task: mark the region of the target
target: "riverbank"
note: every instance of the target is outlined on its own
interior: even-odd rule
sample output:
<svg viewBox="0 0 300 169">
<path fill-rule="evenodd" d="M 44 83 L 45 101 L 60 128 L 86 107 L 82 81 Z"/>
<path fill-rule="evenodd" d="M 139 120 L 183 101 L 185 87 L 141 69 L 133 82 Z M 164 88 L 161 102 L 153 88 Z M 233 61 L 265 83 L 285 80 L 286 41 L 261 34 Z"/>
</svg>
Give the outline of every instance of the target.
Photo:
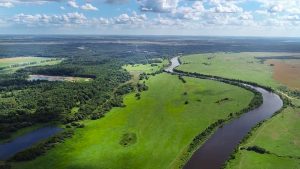
<svg viewBox="0 0 300 169">
<path fill-rule="evenodd" d="M 299 130 L 299 123 L 300 101 L 296 98 L 290 96 L 286 98 L 289 102 L 279 114 L 269 119 L 258 127 L 253 130 L 249 136 L 238 149 L 232 160 L 227 164 L 226 168 L 240 168 L 240 167 L 252 169 L 261 168 L 271 169 L 276 168 L 299 168 L 299 160 L 294 158 L 288 158 L 291 157 L 298 157 L 300 150 L 299 142 L 300 138 Z M 183 65 L 185 66 L 180 69 L 190 70 L 198 64 L 200 65 L 204 61 L 208 61 L 212 63 L 209 65 L 204 65 L 192 70 L 193 72 L 202 73 L 209 71 L 209 74 L 213 76 L 220 76 L 228 78 L 235 76 L 246 81 L 249 76 L 251 81 L 263 85 L 269 85 L 272 90 L 279 93 L 280 95 L 284 92 L 283 99 L 287 95 L 286 91 L 281 91 L 282 88 L 288 88 L 288 86 L 277 87 L 283 85 L 273 80 L 266 80 L 272 77 L 272 66 L 260 62 L 259 58 L 252 57 L 258 53 L 233 53 L 223 54 L 215 53 L 213 54 L 208 54 L 192 55 L 182 58 Z M 256 146 L 265 150 L 271 153 L 258 153 L 254 151 L 248 151 L 246 147 L 256 147 Z M 249 70 L 245 75 L 243 65 L 249 65 L 251 67 L 245 67 Z M 272 55 L 276 55 L 287 56 L 279 53 L 273 53 Z M 279 61 L 285 61 L 285 57 L 281 57 Z M 224 67 L 230 67 L 230 69 L 223 70 Z M 214 56 L 215 57 L 209 60 L 210 56 Z M 265 52 L 260 54 L 267 56 Z M 242 64 L 237 65 L 238 62 L 242 62 Z M 206 69 L 202 71 L 199 69 Z M 273 57 L 267 57 L 271 59 Z M 245 143 L 248 146 L 244 146 Z"/>
</svg>

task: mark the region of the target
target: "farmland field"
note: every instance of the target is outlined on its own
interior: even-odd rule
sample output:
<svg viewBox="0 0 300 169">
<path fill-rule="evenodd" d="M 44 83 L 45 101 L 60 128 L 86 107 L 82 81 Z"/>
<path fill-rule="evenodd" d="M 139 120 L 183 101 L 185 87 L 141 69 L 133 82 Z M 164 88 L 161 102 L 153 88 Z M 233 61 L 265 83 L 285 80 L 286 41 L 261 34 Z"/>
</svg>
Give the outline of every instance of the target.
<svg viewBox="0 0 300 169">
<path fill-rule="evenodd" d="M 274 79 L 282 84 L 290 87 L 291 88 L 300 90 L 300 59 L 296 59 L 292 60 L 268 60 L 268 62 L 267 63 L 274 66 L 273 71 L 274 71 L 273 76 Z"/>
<path fill-rule="evenodd" d="M 77 168 L 128 168 L 133 169 L 137 168 L 162 169 L 172 166 L 177 161 L 174 161 L 192 140 L 197 135 L 212 123 L 220 119 L 226 118 L 230 113 L 239 111 L 248 105 L 253 96 L 251 92 L 241 88 L 213 81 L 190 78 L 185 78 L 188 83 L 183 83 L 177 76 L 164 73 L 153 76 L 150 76 L 149 80 L 146 80 L 146 84 L 150 89 L 141 93 L 141 98 L 137 99 L 134 92 L 125 96 L 124 101 L 126 107 L 122 108 L 113 108 L 103 119 L 94 121 L 85 121 L 85 128 L 76 130 L 74 137 L 57 146 L 45 155 L 40 157 L 33 161 L 14 163 L 13 168 Z M 230 101 L 219 104 L 215 102 L 224 98 L 230 98 Z"/>
<path fill-rule="evenodd" d="M 19 69 L 31 66 L 36 66 L 51 65 L 60 63 L 61 61 L 60 59 L 41 57 L 13 57 L 11 58 L 0 58 L 0 73 L 12 73 Z"/>
<path fill-rule="evenodd" d="M 269 59 L 275 60 L 273 59 L 277 57 L 276 62 L 281 62 L 285 61 L 282 56 L 286 56 L 287 58 L 290 56 L 300 56 L 300 55 L 293 53 L 270 53 L 248 52 L 242 53 L 212 53 L 193 55 L 189 55 L 182 58 L 183 65 L 178 69 L 191 72 L 196 72 L 204 74 L 213 75 L 230 78 L 243 80 L 247 81 L 254 82 L 267 86 L 275 87 L 275 88 L 285 84 L 289 84 L 281 77 L 287 74 L 281 74 L 279 78 L 278 71 L 280 65 L 276 65 L 274 66 L 269 63 Z M 297 74 L 289 75 L 295 78 L 296 84 L 300 81 L 300 76 L 298 72 Z M 293 59 L 294 62 L 300 63 L 300 59 Z M 292 68 L 294 73 L 297 71 L 297 68 Z M 288 87 L 293 88 L 293 85 L 288 85 Z M 278 78 L 283 80 L 279 81 Z M 288 61 L 291 62 L 290 58 Z M 288 78 L 289 80 L 292 78 Z M 275 69 L 275 71 L 272 70 Z"/>
</svg>

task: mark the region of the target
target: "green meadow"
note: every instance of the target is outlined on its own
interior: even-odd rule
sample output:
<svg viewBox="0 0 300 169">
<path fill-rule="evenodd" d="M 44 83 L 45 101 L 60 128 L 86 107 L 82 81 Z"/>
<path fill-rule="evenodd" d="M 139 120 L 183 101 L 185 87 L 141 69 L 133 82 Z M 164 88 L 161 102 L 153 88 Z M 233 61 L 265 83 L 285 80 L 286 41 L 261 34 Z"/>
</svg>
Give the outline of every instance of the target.
<svg viewBox="0 0 300 169">
<path fill-rule="evenodd" d="M 159 71 L 163 66 L 168 65 L 168 60 L 162 60 L 162 62 L 161 63 L 157 63 L 150 65 L 152 64 L 140 64 L 128 65 L 124 65 L 123 68 L 130 72 L 134 72 L 147 73 L 145 74 L 149 73 L 153 73 Z"/>
<path fill-rule="evenodd" d="M 44 155 L 32 161 L 26 162 L 13 163 L 12 168 L 27 169 L 54 169 L 60 169 L 64 168 L 75 169 L 85 168 L 98 169 L 117 169 L 121 168 L 134 169 L 163 169 L 170 168 L 176 163 L 175 159 L 181 154 L 197 134 L 201 133 L 208 126 L 219 119 L 224 119 L 231 113 L 236 112 L 248 106 L 254 94 L 244 89 L 230 85 L 213 81 L 190 78 L 185 77 L 186 83 L 184 83 L 176 76 L 165 73 L 162 73 L 151 77 L 144 83 L 150 88 L 146 91 L 142 92 L 139 100 L 135 97 L 135 93 L 130 93 L 124 97 L 124 103 L 127 107 L 119 108 L 114 108 L 101 119 L 92 121 L 85 121 L 85 127 L 81 129 L 76 130 L 73 138 L 69 139 L 50 150 Z M 224 98 L 230 98 L 230 100 L 221 104 L 215 102 Z"/>
<path fill-rule="evenodd" d="M 251 135 L 244 143 L 239 146 L 239 150 L 235 155 L 235 159 L 229 161 L 226 167 L 228 169 L 232 168 L 255 169 L 259 168 L 264 169 L 291 169 L 300 168 L 300 128 L 299 124 L 300 120 L 300 99 L 290 97 L 291 100 L 294 106 L 290 106 L 283 110 L 281 113 L 270 119 L 254 130 Z M 261 56 L 289 56 L 295 54 L 283 53 L 208 53 L 210 54 L 189 55 L 181 58 L 183 65 L 177 68 L 184 71 L 195 72 L 205 74 L 214 75 L 254 82 L 264 85 L 276 88 L 283 85 L 273 79 L 273 68 L 268 64 L 264 63 L 254 57 Z M 259 153 L 252 151 L 246 150 L 247 147 L 252 147 L 256 146 L 264 149 L 270 153 Z"/>
<path fill-rule="evenodd" d="M 0 58 L 0 73 L 12 73 L 19 69 L 31 66 L 36 66 L 51 65 L 60 63 L 61 61 L 54 58 L 38 57 L 15 57 L 11 58 Z"/>
<path fill-rule="evenodd" d="M 255 82 L 266 86 L 275 87 L 275 88 L 283 85 L 273 79 L 273 67 L 259 59 L 255 57 L 265 57 L 288 56 L 292 56 L 296 53 L 284 53 L 250 52 L 244 52 L 242 53 L 210 53 L 190 55 L 182 57 L 181 60 L 183 64 L 178 69 L 185 71 L 192 72 L 196 72 L 209 75 L 215 75 L 230 78 L 243 80 L 251 82 Z"/>
</svg>

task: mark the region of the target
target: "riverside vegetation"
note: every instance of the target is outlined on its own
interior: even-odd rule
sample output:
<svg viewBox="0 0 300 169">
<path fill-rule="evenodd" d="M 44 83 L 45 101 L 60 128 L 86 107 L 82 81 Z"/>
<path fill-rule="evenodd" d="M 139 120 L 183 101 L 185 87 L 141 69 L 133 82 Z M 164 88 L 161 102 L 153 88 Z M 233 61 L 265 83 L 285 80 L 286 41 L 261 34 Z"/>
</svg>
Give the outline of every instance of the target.
<svg viewBox="0 0 300 169">
<path fill-rule="evenodd" d="M 281 111 L 265 122 L 258 125 L 241 144 L 234 155 L 232 155 L 231 160 L 226 164 L 225 168 L 239 168 L 241 165 L 244 168 L 299 168 L 299 153 L 300 148 L 298 143 L 300 137 L 297 131 L 299 131 L 298 123 L 300 119 L 298 117 L 300 103 L 298 95 L 299 91 L 291 86 L 285 85 L 275 79 L 273 75 L 274 71 L 273 67 L 267 62 L 261 61 L 263 55 L 263 60 L 270 59 L 278 59 L 281 61 L 290 60 L 290 56 L 298 56 L 294 53 L 232 53 L 228 54 L 220 53 L 207 53 L 209 54 L 187 56 L 182 58 L 183 66 L 178 68 L 181 70 L 195 72 L 197 72 L 214 76 L 221 76 L 227 78 L 231 78 L 239 80 L 248 81 L 265 86 L 274 91 L 282 95 L 285 105 Z M 204 62 L 210 62 L 209 66 L 206 65 L 197 67 L 196 65 L 199 65 Z M 292 60 L 298 63 L 298 58 L 297 57 Z M 223 69 L 228 65 L 232 69 Z M 246 68 L 241 68 L 247 66 Z"/>
</svg>

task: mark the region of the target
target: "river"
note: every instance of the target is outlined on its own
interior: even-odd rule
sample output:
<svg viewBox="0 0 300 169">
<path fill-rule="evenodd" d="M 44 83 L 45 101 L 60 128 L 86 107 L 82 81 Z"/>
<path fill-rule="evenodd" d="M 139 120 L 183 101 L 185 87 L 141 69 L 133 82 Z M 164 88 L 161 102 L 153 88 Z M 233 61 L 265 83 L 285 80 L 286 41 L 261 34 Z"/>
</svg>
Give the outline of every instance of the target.
<svg viewBox="0 0 300 169">
<path fill-rule="evenodd" d="M 185 164 L 184 169 L 220 169 L 224 163 L 228 160 L 230 156 L 243 138 L 247 135 L 250 130 L 260 122 L 264 120 L 269 118 L 283 106 L 283 102 L 279 96 L 262 88 L 254 86 L 248 85 L 249 86 L 262 94 L 263 100 L 263 104 L 257 108 L 242 115 L 238 118 L 233 120 L 226 124 L 222 128 L 218 128 L 214 134 L 197 150 L 194 153 L 187 163 Z M 180 65 L 180 63 L 177 56 L 171 59 L 171 65 L 164 70 L 171 73 L 174 73 L 173 69 Z M 189 76 L 188 74 L 180 73 L 182 75 Z"/>
<path fill-rule="evenodd" d="M 31 132 L 18 137 L 15 139 L 11 141 L 6 143 L 0 144 L 0 160 L 6 160 L 8 159 L 17 153 L 26 149 L 37 143 L 42 140 L 50 137 L 56 134 L 61 131 L 62 131 L 62 129 L 57 127 L 51 126 L 47 127 L 45 127 L 32 131 Z"/>
</svg>

